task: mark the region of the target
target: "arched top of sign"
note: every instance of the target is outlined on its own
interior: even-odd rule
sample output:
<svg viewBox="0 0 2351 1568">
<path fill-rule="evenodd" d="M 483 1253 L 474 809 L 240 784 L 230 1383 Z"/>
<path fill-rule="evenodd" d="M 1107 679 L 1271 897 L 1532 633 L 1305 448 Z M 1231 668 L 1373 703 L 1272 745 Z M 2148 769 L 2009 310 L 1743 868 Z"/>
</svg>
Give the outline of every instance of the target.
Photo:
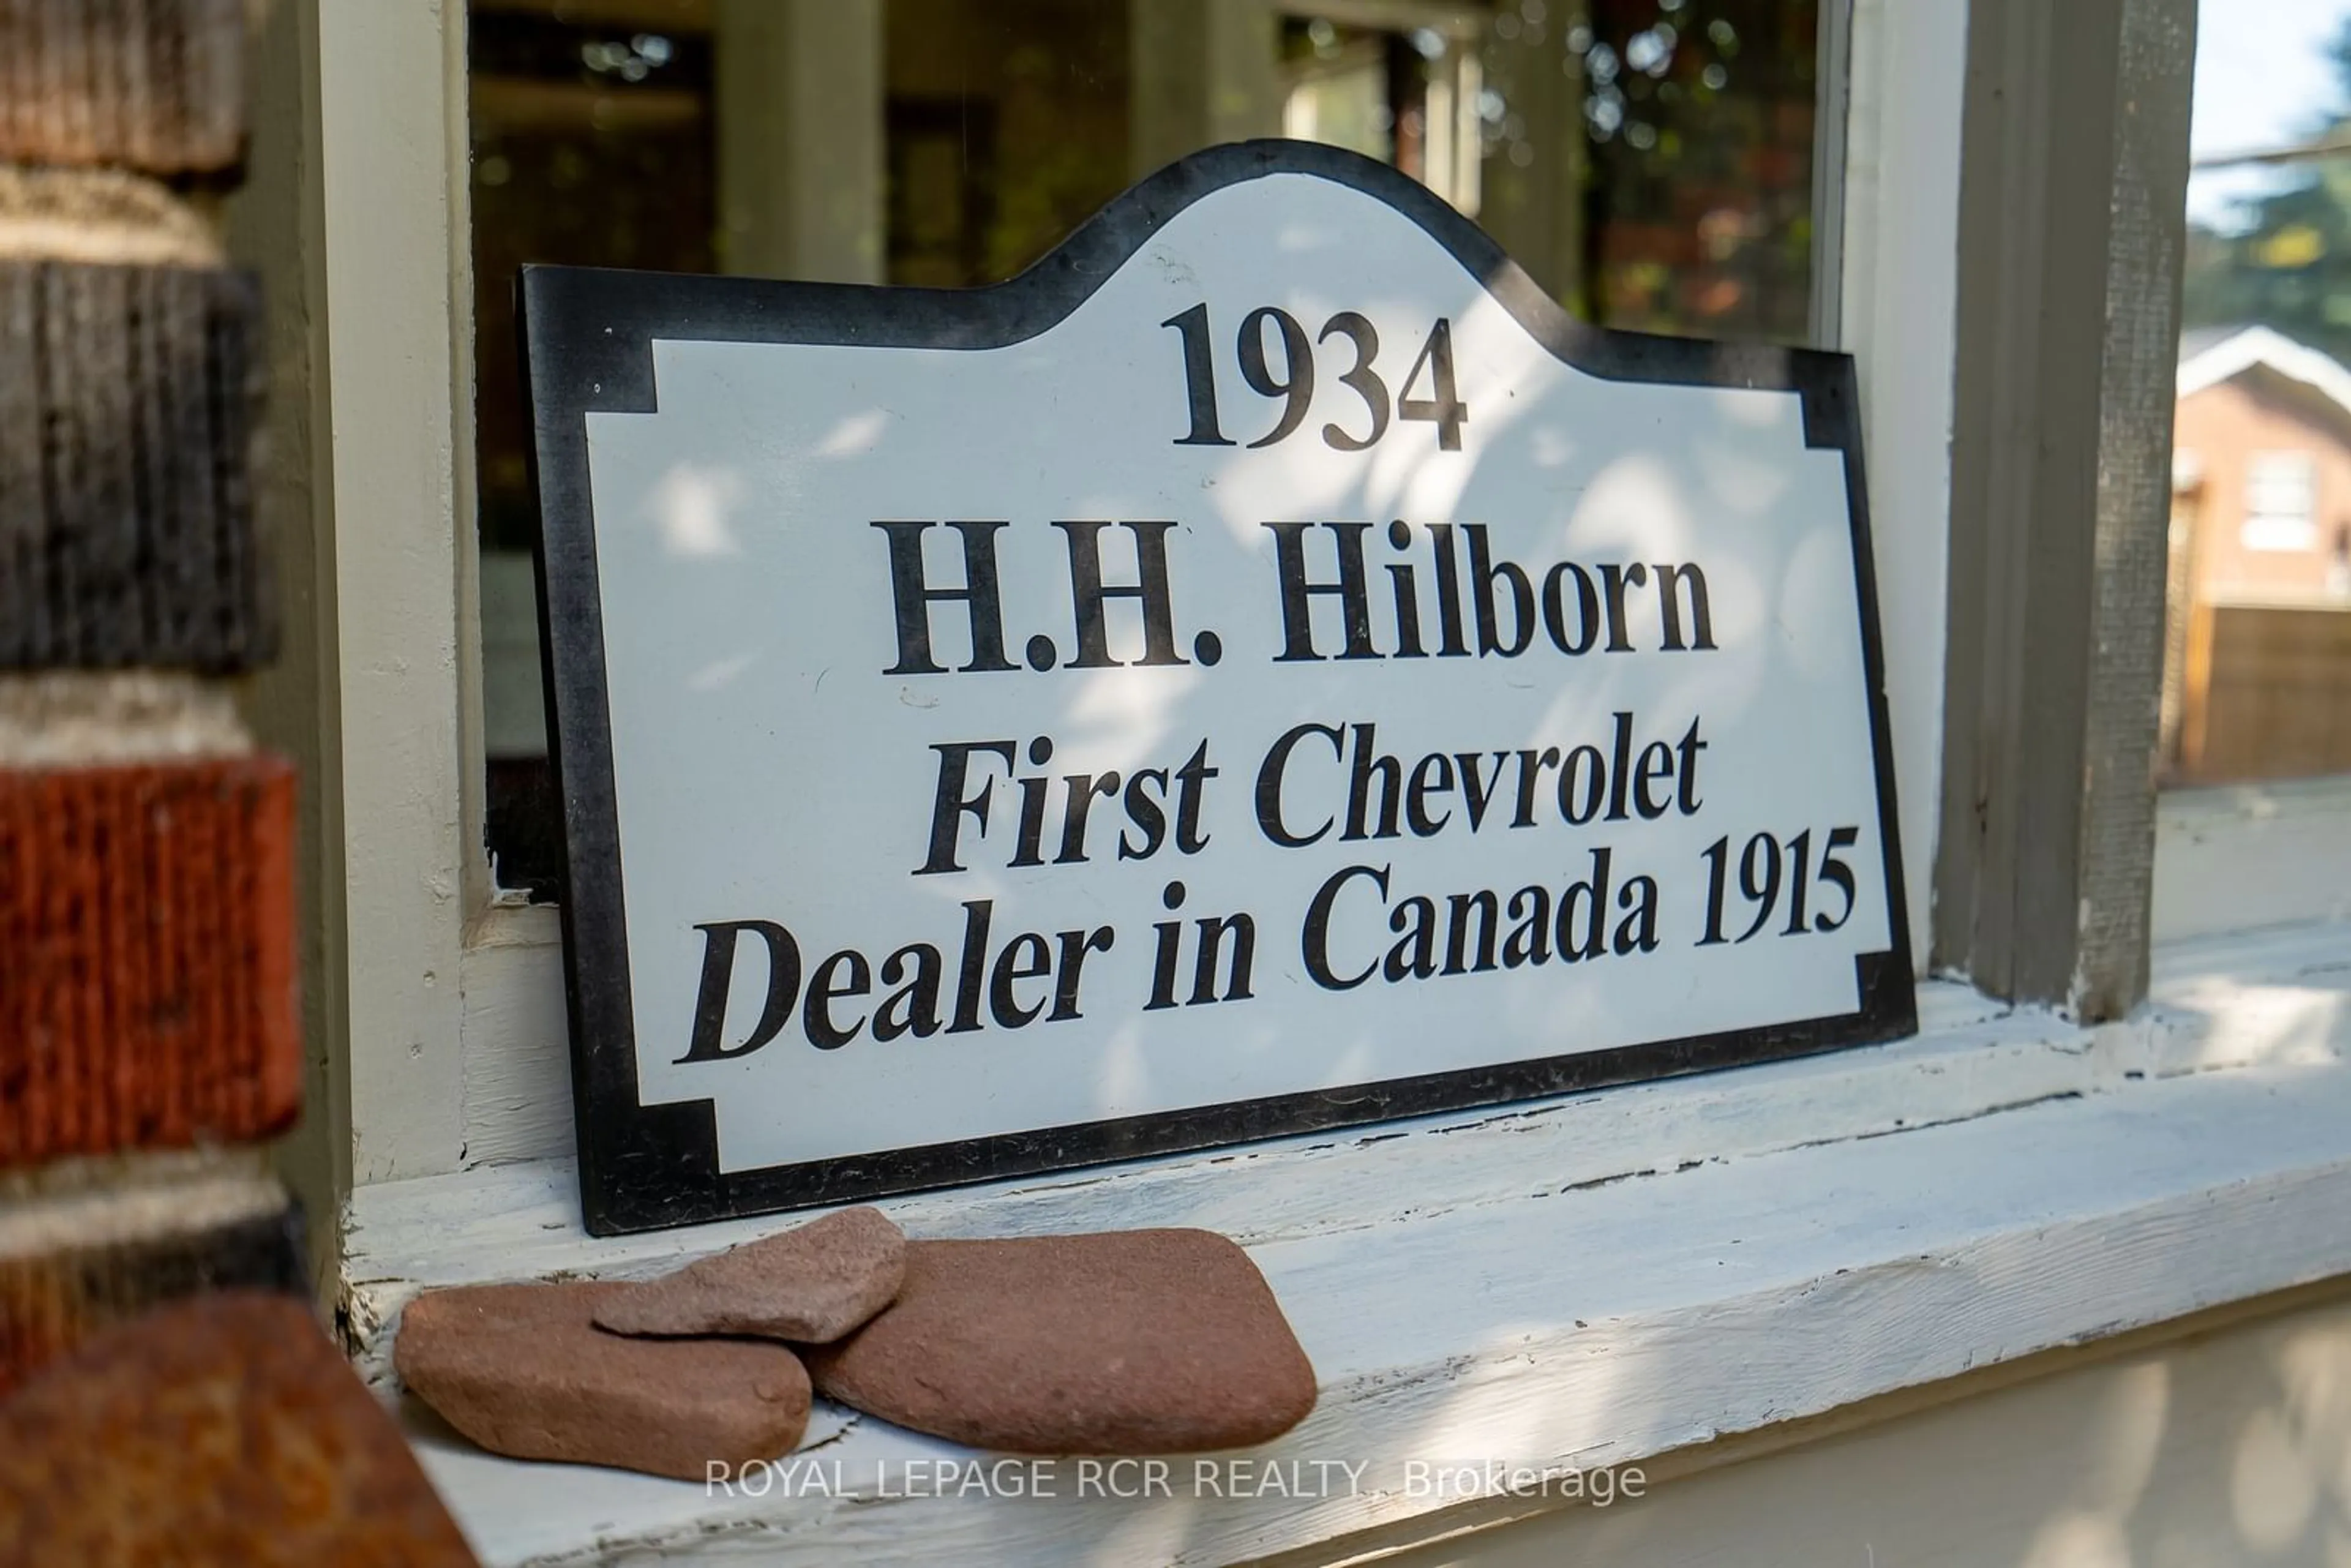
<svg viewBox="0 0 2351 1568">
<path fill-rule="evenodd" d="M 536 266 L 524 267 L 534 298 L 606 322 L 602 343 L 548 346 L 591 355 L 602 375 L 589 407 L 650 410 L 653 395 L 644 350 L 653 337 L 981 350 L 1012 346 L 1061 324 L 1186 211 L 1232 187 L 1280 175 L 1304 176 L 1359 192 L 1408 219 L 1453 258 L 1529 335 L 1565 364 L 1602 380 L 1799 392 L 1804 397 L 1807 439 L 1817 445 L 1841 445 L 1839 422 L 1849 420 L 1849 359 L 1815 350 L 1661 336 L 1599 328 L 1572 317 L 1478 225 L 1419 183 L 1384 163 L 1346 149 L 1295 141 L 1262 140 L 1211 147 L 1170 164 L 1123 192 L 1032 267 L 1001 283 L 966 290 L 794 282 L 789 300 L 775 294 L 770 280 Z"/>
<path fill-rule="evenodd" d="M 1145 179 L 1020 277 L 968 292 L 527 267 L 521 287 L 540 504 L 550 732 L 566 833 L 565 934 L 583 1204 L 591 1230 L 632 1230 L 1547 1094 L 1896 1038 L 1915 1022 L 1851 360 L 1838 354 L 1617 333 L 1573 321 L 1469 221 L 1395 170 L 1335 149 L 1272 141 L 1210 149 Z"/>
</svg>

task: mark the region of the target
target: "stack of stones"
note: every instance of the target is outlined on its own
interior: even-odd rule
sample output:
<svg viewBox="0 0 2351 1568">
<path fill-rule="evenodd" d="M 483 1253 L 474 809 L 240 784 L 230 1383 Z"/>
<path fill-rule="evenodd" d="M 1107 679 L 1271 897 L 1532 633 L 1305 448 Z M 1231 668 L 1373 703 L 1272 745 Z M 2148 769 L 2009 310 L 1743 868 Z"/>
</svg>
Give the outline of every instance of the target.
<svg viewBox="0 0 2351 1568">
<path fill-rule="evenodd" d="M 1207 1451 L 1268 1442 L 1301 1422 L 1316 1403 L 1316 1375 L 1267 1283 L 1241 1247 L 1213 1231 L 1171 1228 L 1012 1239 L 910 1240 L 879 1210 L 854 1207 L 714 1256 L 652 1281 L 493 1284 L 429 1291 L 405 1307 L 394 1352 L 403 1385 L 483 1448 L 517 1458 L 591 1463 L 711 1483 L 790 1454 L 805 1435 L 813 1390 L 871 1416 L 983 1449 L 1040 1455 L 1152 1455 Z"/>
<path fill-rule="evenodd" d="M 243 151 L 244 0 L 0 0 L 0 1557 L 59 1563 L 472 1561 L 393 1427 L 319 1329 L 310 1306 L 298 1216 L 260 1148 L 298 1113 L 303 1066 L 295 988 L 294 779 L 285 761 L 256 751 L 227 684 L 273 654 L 273 603 L 256 538 L 251 467 L 261 388 L 262 324 L 253 279 L 226 267 L 208 209 L 235 181 Z"/>
</svg>

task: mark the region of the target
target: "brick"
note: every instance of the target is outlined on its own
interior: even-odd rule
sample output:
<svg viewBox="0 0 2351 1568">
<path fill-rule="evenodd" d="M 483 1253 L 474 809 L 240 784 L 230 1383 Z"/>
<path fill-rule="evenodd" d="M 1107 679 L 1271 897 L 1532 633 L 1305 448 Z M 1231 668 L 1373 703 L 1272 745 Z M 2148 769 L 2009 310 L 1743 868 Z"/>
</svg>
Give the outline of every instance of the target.
<svg viewBox="0 0 2351 1568">
<path fill-rule="evenodd" d="M 257 1139 L 280 1132 L 298 1113 L 302 1072 L 295 979 L 292 844 L 295 829 L 292 769 L 277 758 L 255 756 L 108 768 L 0 770 L 0 1169 L 75 1155 Z"/>
<path fill-rule="evenodd" d="M 238 1288 L 306 1293 L 307 1275 L 299 1214 L 274 1178 L 214 1156 L 166 1156 L 154 1170 L 109 1168 L 104 1184 L 62 1193 L 9 1194 L 0 1221 L 0 1396 L 92 1335 L 165 1302 L 205 1291 Z"/>
<path fill-rule="evenodd" d="M 246 274 L 219 268 L 0 260 L 0 669 L 171 667 L 224 674 L 266 664 L 276 649 L 276 622 L 267 575 L 255 539 L 250 464 L 262 391 L 258 292 Z"/>
<path fill-rule="evenodd" d="M 18 1542 L 23 1562 L 127 1568 L 162 1563 L 413 1568 L 472 1564 L 475 1560 L 396 1428 L 298 1301 L 286 1297 L 227 1292 L 176 1304 L 90 1339 L 0 1406 L 0 1552 Z"/>
<path fill-rule="evenodd" d="M 0 159 L 26 163 L 83 166 L 109 165 L 172 175 L 225 172 L 240 162 L 245 133 L 243 106 L 244 0 L 0 0 Z"/>
</svg>

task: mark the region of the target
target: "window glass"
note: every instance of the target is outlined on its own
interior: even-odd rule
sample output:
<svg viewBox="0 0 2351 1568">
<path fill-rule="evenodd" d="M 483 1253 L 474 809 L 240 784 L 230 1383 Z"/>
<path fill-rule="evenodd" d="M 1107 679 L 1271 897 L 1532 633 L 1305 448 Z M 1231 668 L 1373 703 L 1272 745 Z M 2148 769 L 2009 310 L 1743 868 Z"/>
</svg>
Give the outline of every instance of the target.
<svg viewBox="0 0 2351 1568">
<path fill-rule="evenodd" d="M 1480 223 L 1572 313 L 1614 327 L 1795 343 L 1810 335 L 1817 0 L 1511 0 L 1492 5 L 1350 0 L 473 0 L 469 34 L 482 601 L 489 843 L 501 885 L 552 892 L 559 852 L 545 752 L 528 554 L 535 533 L 511 299 L 516 267 L 531 261 L 953 287 L 999 281 L 1036 260 L 1136 177 L 1205 144 L 1277 134 L 1344 146 L 1395 165 Z"/>
<path fill-rule="evenodd" d="M 2175 454 L 2160 773 L 2168 785 L 2225 784 L 2351 772 L 2351 0 L 2203 0 L 2199 12 Z"/>
</svg>

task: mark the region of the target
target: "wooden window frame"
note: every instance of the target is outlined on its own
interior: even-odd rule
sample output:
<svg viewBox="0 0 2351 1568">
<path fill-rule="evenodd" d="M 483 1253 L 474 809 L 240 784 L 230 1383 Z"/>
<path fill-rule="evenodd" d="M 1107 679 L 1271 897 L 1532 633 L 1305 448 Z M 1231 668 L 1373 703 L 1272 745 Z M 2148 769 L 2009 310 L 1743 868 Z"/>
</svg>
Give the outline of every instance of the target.
<svg viewBox="0 0 2351 1568">
<path fill-rule="evenodd" d="M 2032 542 L 2023 520 L 2073 507 L 2074 564 L 2156 517 L 2153 604 L 2081 570 L 2025 610 L 2036 635 L 2085 607 L 2160 649 L 2161 520 L 2169 492 L 2168 442 L 2131 434 L 2142 369 L 2160 360 L 2169 405 L 2168 292 L 2177 280 L 2178 180 L 2185 175 L 2185 0 L 2073 0 L 2040 24 L 2041 0 L 1979 0 L 1968 10 L 1892 0 L 1827 0 L 1824 187 L 1817 219 L 1835 260 L 1814 294 L 1819 335 L 1859 361 L 1893 724 L 1914 942 L 2000 994 L 2114 1011 L 2144 995 L 2153 793 L 2121 787 L 2152 756 L 2154 671 L 2143 649 L 2120 659 L 2068 644 L 2070 706 L 1981 676 L 1986 653 L 2009 630 L 1980 592 L 1989 526 L 2009 550 Z M 312 1036 L 319 1060 L 309 1124 L 286 1162 L 317 1208 L 331 1214 L 354 1187 L 564 1153 L 570 1122 L 556 915 L 496 891 L 483 850 L 481 653 L 472 493 L 472 332 L 464 5 L 274 0 L 260 33 L 254 182 L 231 212 L 240 250 L 262 267 L 272 294 L 279 391 L 265 496 L 278 524 L 290 608 L 288 668 L 255 688 L 256 723 L 306 765 Z M 1987 367 L 1962 350 L 1977 334 L 2011 347 L 2022 315 L 2064 305 L 2105 324 L 2088 395 L 2090 445 L 2019 480 L 2031 504 L 2005 522 L 1966 476 L 1980 461 L 1986 376 L 2059 378 L 2055 350 Z M 1985 728 L 2014 789 L 2063 776 L 2092 731 L 2093 788 L 2074 789 L 2062 874 L 2024 875 L 2029 823 L 1953 832 L 1955 800 L 1973 800 Z M 2047 230 L 2029 256 L 2000 261 L 1994 293 L 1962 287 L 1962 267 L 1999 241 L 1963 222 L 2003 193 L 2034 188 Z M 2103 150 L 2035 172 L 1987 109 L 2020 88 Z M 2115 80 L 2070 100 L 2056 93 L 2050 44 L 2064 27 L 2108 45 Z M 2068 913 L 2052 925 L 1991 922 L 1997 891 Z M 2054 988 L 2018 956 L 2044 936 L 2065 956 Z M 2088 236 L 2075 213 L 2091 193 L 2130 214 Z M 2104 486 L 2080 486 L 2083 452 L 2124 463 Z M 2156 101 L 2159 113 L 2116 116 L 2121 82 Z M 2159 297 L 2143 309 L 2106 310 L 2137 287 Z M 2047 735 L 2068 729 L 2075 747 L 2042 749 Z M 2108 713 L 2144 705 L 2144 726 Z"/>
<path fill-rule="evenodd" d="M 1932 962 L 2002 998 L 2059 1006 L 2087 1023 L 2122 1017 L 2147 996 L 2155 847 L 2155 786 L 2166 583 L 2195 0 L 1970 0 L 1968 26 L 1951 497 L 1947 702 Z"/>
</svg>

